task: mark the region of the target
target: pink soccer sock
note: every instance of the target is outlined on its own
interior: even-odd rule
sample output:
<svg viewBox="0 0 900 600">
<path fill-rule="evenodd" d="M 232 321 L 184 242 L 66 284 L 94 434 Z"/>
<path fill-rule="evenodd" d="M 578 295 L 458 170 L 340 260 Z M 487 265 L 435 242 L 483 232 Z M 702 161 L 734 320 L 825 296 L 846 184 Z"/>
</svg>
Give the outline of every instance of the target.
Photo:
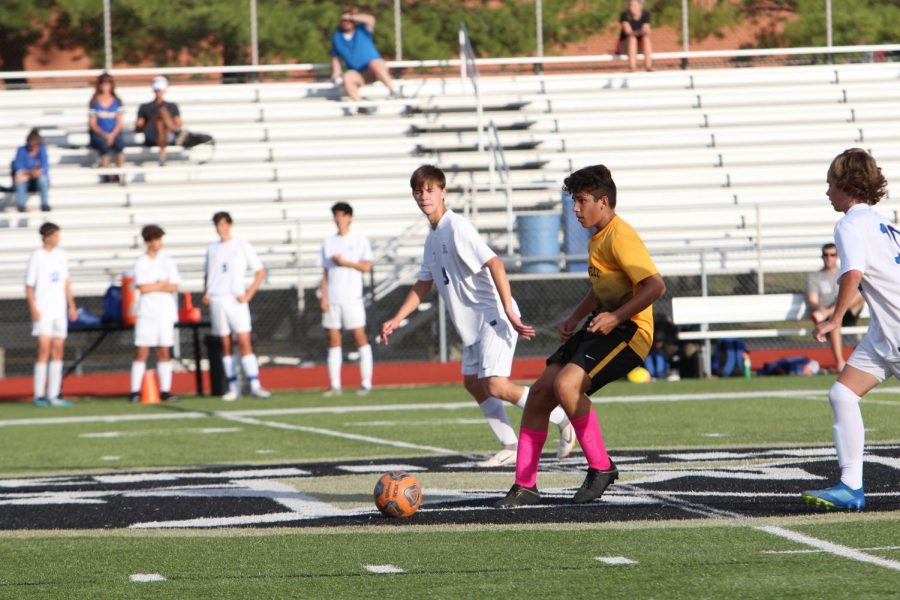
<svg viewBox="0 0 900 600">
<path fill-rule="evenodd" d="M 534 430 L 521 427 L 519 435 L 516 466 L 516 484 L 525 487 L 532 487 L 536 485 L 537 473 L 542 450 L 548 434 L 547 430 Z"/>
<path fill-rule="evenodd" d="M 589 413 L 583 417 L 570 419 L 580 444 L 587 460 L 589 467 L 600 470 L 610 469 L 611 462 L 605 447 L 601 430 L 593 406 Z"/>
</svg>

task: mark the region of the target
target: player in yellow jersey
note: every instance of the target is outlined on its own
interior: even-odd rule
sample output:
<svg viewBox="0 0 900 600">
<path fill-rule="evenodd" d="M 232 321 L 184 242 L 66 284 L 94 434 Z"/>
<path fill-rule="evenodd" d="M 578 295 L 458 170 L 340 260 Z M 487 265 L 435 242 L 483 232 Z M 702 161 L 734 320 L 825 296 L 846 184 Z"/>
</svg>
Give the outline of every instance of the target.
<svg viewBox="0 0 900 600">
<path fill-rule="evenodd" d="M 610 382 L 619 379 L 643 362 L 650 349 L 653 337 L 652 303 L 665 293 L 665 284 L 641 239 L 632 227 L 616 215 L 616 186 L 607 167 L 597 165 L 578 170 L 565 179 L 563 188 L 573 196 L 575 214 L 583 227 L 596 230 L 589 243 L 588 273 L 592 287 L 558 329 L 564 344 L 547 359 L 547 366 L 534 385 L 521 422 L 516 467 L 516 480 L 506 497 L 496 503 L 496 507 L 512 507 L 539 503 L 540 499 L 536 478 L 542 449 L 547 436 L 548 415 L 557 405 L 562 406 L 573 426 L 589 466 L 585 481 L 572 499 L 576 503 L 586 503 L 598 498 L 619 475 L 606 450 L 596 414 L 589 396 Z M 583 327 L 578 330 L 578 322 L 589 315 Z"/>
</svg>

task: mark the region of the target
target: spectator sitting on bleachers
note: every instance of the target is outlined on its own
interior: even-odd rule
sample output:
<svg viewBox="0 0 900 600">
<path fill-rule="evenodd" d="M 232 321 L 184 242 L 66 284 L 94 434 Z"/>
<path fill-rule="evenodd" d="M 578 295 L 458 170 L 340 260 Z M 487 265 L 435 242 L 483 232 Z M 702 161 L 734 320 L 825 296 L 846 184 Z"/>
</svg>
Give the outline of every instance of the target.
<svg viewBox="0 0 900 600">
<path fill-rule="evenodd" d="M 36 191 L 40 193 L 42 211 L 51 211 L 48 198 L 49 184 L 49 163 L 46 147 L 38 129 L 34 128 L 28 133 L 25 145 L 19 147 L 11 166 L 13 181 L 16 191 L 18 212 L 26 212 L 27 195 L 31 191 Z"/>
<path fill-rule="evenodd" d="M 168 87 L 168 80 L 162 76 L 158 76 L 153 79 L 152 86 L 155 96 L 154 100 L 140 105 L 135 127 L 136 131 L 144 133 L 144 146 L 148 147 L 159 146 L 159 165 L 164 167 L 167 157 L 167 146 L 171 144 L 182 145 L 186 132 L 182 130 L 182 122 L 179 109 L 177 104 L 165 100 L 164 96 Z"/>
<path fill-rule="evenodd" d="M 104 168 L 109 166 L 110 154 L 116 154 L 116 165 L 122 168 L 124 160 L 123 150 L 124 146 L 122 131 L 122 118 L 123 104 L 116 94 L 113 78 L 108 73 L 103 73 L 98 77 L 94 94 L 89 103 L 89 123 L 90 147 L 97 151 L 100 156 L 100 166 Z M 102 175 L 101 183 L 119 182 L 119 175 Z"/>
<path fill-rule="evenodd" d="M 650 37 L 651 32 L 649 11 L 645 10 L 643 0 L 629 0 L 627 9 L 621 13 L 620 18 L 621 29 L 618 50 L 620 54 L 627 52 L 629 60 L 629 69 L 635 72 L 637 64 L 637 57 L 639 41 L 644 58 L 644 65 L 647 71 L 652 71 L 652 45 Z"/>
<path fill-rule="evenodd" d="M 839 269 L 838 264 L 838 251 L 835 243 L 826 243 L 822 248 L 823 268 L 807 275 L 806 302 L 812 321 L 817 324 L 828 319 L 832 316 L 837 300 L 839 287 L 838 280 Z M 855 326 L 864 304 L 864 300 L 860 293 L 856 291 L 849 309 L 844 315 L 841 324 L 828 333 L 828 337 L 836 365 L 836 372 L 840 373 L 846 364 L 843 354 L 841 326 Z"/>
<path fill-rule="evenodd" d="M 344 90 L 355 101 L 363 100 L 358 90 L 365 84 L 380 81 L 389 89 L 392 96 L 399 96 L 385 62 L 376 48 L 372 37 L 376 20 L 373 15 L 360 13 L 353 7 L 347 7 L 341 15 L 339 28 L 332 36 L 332 71 L 331 80 L 337 82 L 341 77 Z M 362 114 L 369 114 L 372 110 L 362 107 L 357 110 Z M 346 64 L 347 71 L 342 73 L 341 60 Z"/>
</svg>

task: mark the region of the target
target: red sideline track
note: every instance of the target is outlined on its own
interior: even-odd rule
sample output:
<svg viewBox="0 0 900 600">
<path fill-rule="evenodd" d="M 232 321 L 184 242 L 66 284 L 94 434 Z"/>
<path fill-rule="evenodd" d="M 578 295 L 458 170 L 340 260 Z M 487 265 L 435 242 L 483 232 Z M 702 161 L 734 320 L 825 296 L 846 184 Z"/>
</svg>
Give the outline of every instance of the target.
<svg viewBox="0 0 900 600">
<path fill-rule="evenodd" d="M 428 385 L 461 383 L 460 363 L 455 361 L 446 363 L 426 362 L 376 363 L 374 371 L 374 386 Z M 261 367 L 261 380 L 266 388 L 273 391 L 326 389 L 329 385 L 327 366 L 309 367 Z M 129 395 L 130 377 L 129 372 L 110 372 L 67 377 L 62 388 L 66 397 L 92 396 L 97 397 L 123 397 Z M 752 366 L 756 369 L 767 363 L 781 358 L 801 355 L 818 361 L 822 368 L 834 368 L 834 363 L 829 348 L 757 350 L 750 353 Z M 32 396 L 32 378 L 28 376 L 0 378 L 0 401 L 30 400 Z M 521 358 L 514 361 L 512 376 L 514 380 L 533 381 L 542 373 L 545 358 Z M 194 374 L 189 372 L 174 374 L 172 392 L 183 395 L 192 395 L 195 389 Z M 348 389 L 359 386 L 359 368 L 355 365 L 343 367 L 342 380 Z M 203 372 L 204 388 L 208 394 L 210 389 L 208 372 Z M 849 355 L 850 347 L 844 350 Z"/>
</svg>

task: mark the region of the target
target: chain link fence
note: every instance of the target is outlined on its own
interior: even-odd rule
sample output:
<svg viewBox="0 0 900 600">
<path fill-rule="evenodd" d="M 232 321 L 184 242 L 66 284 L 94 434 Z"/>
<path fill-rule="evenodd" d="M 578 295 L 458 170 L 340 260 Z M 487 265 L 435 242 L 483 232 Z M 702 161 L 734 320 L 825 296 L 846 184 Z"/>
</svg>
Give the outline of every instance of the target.
<svg viewBox="0 0 900 600">
<path fill-rule="evenodd" d="M 657 333 L 666 341 L 666 353 L 673 357 L 686 349 L 678 341 L 672 320 L 672 299 L 679 296 L 722 295 L 804 292 L 807 273 L 818 268 L 819 246 L 807 246 L 769 250 L 759 264 L 771 266 L 761 275 L 758 269 L 727 269 L 729 263 L 710 250 L 651 251 L 667 284 L 667 293 L 654 305 Z M 298 365 L 325 364 L 328 337 L 322 328 L 317 287 L 266 290 L 266 284 L 251 302 L 255 349 L 263 364 Z M 524 263 L 518 256 L 508 261 L 512 291 L 525 321 L 536 328 L 536 338 L 518 343 L 517 357 L 547 357 L 558 345 L 557 326 L 591 287 L 584 270 L 565 272 L 566 257 L 545 257 L 564 267 L 558 273 L 532 274 L 520 272 Z M 376 362 L 459 360 L 463 344 L 448 319 L 442 326 L 438 296 L 435 291 L 392 337 L 389 346 L 374 342 Z M 0 300 L 0 346 L 5 356 L 4 372 L 8 376 L 31 374 L 35 348 L 23 290 L 23 298 Z M 413 282 L 408 268 L 401 278 L 395 262 L 378 262 L 368 278 L 368 337 L 376 341 L 382 323 L 395 313 Z M 133 357 L 133 331 L 125 330 L 110 333 L 79 367 L 81 373 L 128 370 Z M 783 337 L 745 340 L 749 350 L 818 347 L 812 339 Z M 66 345 L 65 362 L 69 366 L 86 352 L 99 333 L 71 331 Z M 175 353 L 183 370 L 194 370 L 191 331 L 180 329 Z M 73 282 L 78 305 L 97 315 L 103 314 L 102 297 L 79 297 L 77 280 Z M 348 362 L 356 360 L 355 347 L 348 333 L 344 345 Z M 746 329 L 746 324 L 710 325 L 711 330 Z M 306 280 L 319 271 L 314 267 L 305 267 Z M 754 322 L 753 327 L 778 327 L 784 323 L 763 324 Z M 385 280 L 394 280 L 391 287 L 374 285 Z M 576 266 L 584 257 L 570 257 Z M 208 310 L 203 306 L 203 318 L 208 320 Z"/>
</svg>

